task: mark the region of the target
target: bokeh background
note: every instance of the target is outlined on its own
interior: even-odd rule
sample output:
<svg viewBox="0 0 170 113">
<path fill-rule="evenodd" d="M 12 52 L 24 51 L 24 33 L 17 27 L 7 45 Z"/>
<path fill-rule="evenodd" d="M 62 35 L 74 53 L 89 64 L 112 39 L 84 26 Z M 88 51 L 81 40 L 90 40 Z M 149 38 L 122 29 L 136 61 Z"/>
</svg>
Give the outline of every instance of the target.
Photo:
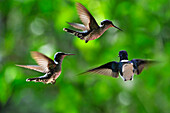
<svg viewBox="0 0 170 113">
<path fill-rule="evenodd" d="M 169 113 L 170 111 L 170 53 L 170 0 L 92 0 L 25 0 L 0 0 L 0 112 L 3 113 Z M 133 81 L 124 82 L 120 77 L 116 79 L 111 77 L 100 75 L 88 75 L 77 76 L 78 74 L 87 70 L 111 61 L 119 61 L 118 54 L 119 50 L 126 50 L 129 54 L 129 59 L 137 58 L 148 59 L 154 59 L 160 62 L 159 63 L 149 67 L 142 72 L 141 75 L 135 76 Z M 92 13 L 99 25 L 102 20 L 107 19 L 111 20 L 117 26 L 124 30 L 122 32 L 114 28 L 111 28 L 104 33 L 100 38 L 87 43 L 63 31 L 64 27 L 73 28 L 65 22 L 80 22 L 75 5 L 76 1 L 81 3 Z M 43 74 L 30 70 L 14 66 L 17 64 L 36 64 L 30 55 L 30 51 L 39 51 L 53 59 L 54 54 L 59 51 L 77 54 L 74 56 L 69 56 L 64 59 L 62 66 L 62 71 L 61 75 L 56 81 L 55 85 L 50 84 L 46 85 L 42 83 L 26 82 L 26 78 L 41 76 Z"/>
</svg>

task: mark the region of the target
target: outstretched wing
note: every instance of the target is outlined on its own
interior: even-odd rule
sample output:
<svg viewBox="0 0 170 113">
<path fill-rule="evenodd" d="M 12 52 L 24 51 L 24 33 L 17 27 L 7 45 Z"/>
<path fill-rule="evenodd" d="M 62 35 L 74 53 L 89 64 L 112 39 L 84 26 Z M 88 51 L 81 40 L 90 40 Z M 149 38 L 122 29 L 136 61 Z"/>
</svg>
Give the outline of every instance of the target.
<svg viewBox="0 0 170 113">
<path fill-rule="evenodd" d="M 86 8 L 80 3 L 76 3 L 77 10 L 80 18 L 82 22 L 86 27 L 88 30 L 93 29 L 97 29 L 99 27 L 95 19 L 94 18 Z"/>
<path fill-rule="evenodd" d="M 41 68 L 45 71 L 43 72 L 47 72 L 46 73 L 50 71 L 50 68 L 49 67 L 54 64 L 54 61 L 48 57 L 41 53 L 34 51 L 30 53 L 32 54 L 31 55 L 36 62 L 37 62 L 40 67 L 43 67 Z"/>
<path fill-rule="evenodd" d="M 69 24 L 73 27 L 77 29 L 83 30 L 84 31 L 88 29 L 82 24 L 76 23 L 72 23 L 66 22 Z"/>
<path fill-rule="evenodd" d="M 119 63 L 114 61 L 112 62 L 110 62 L 105 64 L 93 69 L 91 69 L 81 74 L 88 73 L 95 73 L 105 75 L 111 76 L 117 78 L 119 74 L 118 71 L 119 73 L 118 65 L 119 67 Z"/>
<path fill-rule="evenodd" d="M 144 67 L 145 67 L 150 64 L 154 63 L 157 61 L 147 60 L 138 59 L 134 59 L 130 61 L 134 62 L 133 63 L 134 69 L 135 69 L 135 73 L 138 75 L 143 71 Z"/>
<path fill-rule="evenodd" d="M 34 70 L 39 72 L 46 73 L 48 72 L 44 72 L 46 71 L 40 66 L 36 65 L 15 65 L 17 66 L 26 68 Z"/>
</svg>

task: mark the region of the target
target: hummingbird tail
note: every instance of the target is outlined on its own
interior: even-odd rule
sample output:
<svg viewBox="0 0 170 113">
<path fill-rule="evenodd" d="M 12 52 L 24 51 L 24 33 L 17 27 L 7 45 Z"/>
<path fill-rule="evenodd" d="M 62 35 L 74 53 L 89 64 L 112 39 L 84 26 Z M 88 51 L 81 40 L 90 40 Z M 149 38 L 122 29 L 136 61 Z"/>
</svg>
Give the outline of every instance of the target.
<svg viewBox="0 0 170 113">
<path fill-rule="evenodd" d="M 76 36 L 81 39 L 85 39 L 84 38 L 83 34 L 73 30 L 66 28 L 63 29 L 63 30 L 71 34 Z"/>
<path fill-rule="evenodd" d="M 41 82 L 45 84 L 50 84 L 48 83 L 55 84 L 56 80 L 54 79 L 50 80 L 48 76 L 39 76 L 41 77 L 30 78 L 26 79 L 26 82 L 34 81 L 35 82 Z"/>
<path fill-rule="evenodd" d="M 25 80 L 28 82 L 32 81 L 37 82 L 41 82 L 40 78 L 29 78 Z"/>
</svg>

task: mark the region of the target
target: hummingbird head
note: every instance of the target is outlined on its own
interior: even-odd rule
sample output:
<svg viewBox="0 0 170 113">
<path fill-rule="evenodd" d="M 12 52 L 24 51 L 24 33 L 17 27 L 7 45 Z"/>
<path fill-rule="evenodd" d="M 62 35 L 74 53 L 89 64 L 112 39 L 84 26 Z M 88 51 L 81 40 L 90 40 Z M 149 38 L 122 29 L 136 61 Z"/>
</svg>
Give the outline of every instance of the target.
<svg viewBox="0 0 170 113">
<path fill-rule="evenodd" d="M 120 57 L 120 61 L 123 60 L 128 60 L 128 55 L 126 51 L 124 50 L 120 51 L 119 52 L 119 56 L 117 57 Z"/>
<path fill-rule="evenodd" d="M 108 20 L 103 20 L 102 22 L 101 20 L 101 25 L 113 25 L 112 21 Z"/>
<path fill-rule="evenodd" d="M 103 20 L 101 23 L 101 25 L 105 25 L 110 27 L 114 27 L 122 31 L 122 30 L 113 24 L 112 21 L 108 20 Z"/>
<path fill-rule="evenodd" d="M 54 60 L 58 62 L 59 62 L 66 56 L 70 55 L 74 55 L 76 54 L 65 53 L 61 52 L 57 52 L 54 56 Z"/>
</svg>

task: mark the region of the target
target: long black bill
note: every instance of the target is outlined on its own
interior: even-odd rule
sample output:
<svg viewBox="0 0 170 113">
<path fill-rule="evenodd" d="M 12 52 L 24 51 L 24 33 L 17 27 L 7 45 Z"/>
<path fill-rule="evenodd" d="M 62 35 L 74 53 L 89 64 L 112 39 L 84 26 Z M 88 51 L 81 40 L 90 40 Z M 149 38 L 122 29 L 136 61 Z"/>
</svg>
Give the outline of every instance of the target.
<svg viewBox="0 0 170 113">
<path fill-rule="evenodd" d="M 76 54 L 66 53 L 65 54 L 66 56 L 70 55 L 74 55 Z"/>
<path fill-rule="evenodd" d="M 114 25 L 112 26 L 120 30 L 120 31 L 124 31 L 118 27 Z"/>
</svg>

